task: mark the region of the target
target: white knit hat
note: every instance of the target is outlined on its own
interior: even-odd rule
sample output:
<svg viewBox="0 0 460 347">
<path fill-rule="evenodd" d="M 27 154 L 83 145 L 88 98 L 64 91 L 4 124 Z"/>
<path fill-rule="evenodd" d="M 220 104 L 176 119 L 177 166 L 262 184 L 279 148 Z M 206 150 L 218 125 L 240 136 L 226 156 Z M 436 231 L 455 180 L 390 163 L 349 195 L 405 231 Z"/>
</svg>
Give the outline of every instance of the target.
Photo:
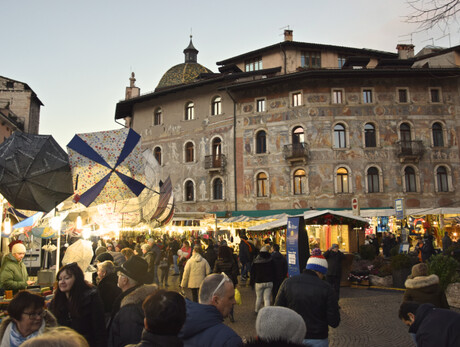
<svg viewBox="0 0 460 347">
<path fill-rule="evenodd" d="M 317 271 L 325 275 L 327 272 L 328 268 L 328 264 L 326 259 L 321 255 L 314 255 L 310 256 L 307 262 L 306 269 L 310 270 Z"/>
<path fill-rule="evenodd" d="M 262 340 L 268 341 L 272 340 L 277 341 L 286 341 L 301 344 L 306 334 L 307 329 L 303 318 L 293 310 L 285 307 L 277 306 L 268 306 L 261 309 L 257 315 L 256 324 L 256 330 L 258 337 Z"/>
<path fill-rule="evenodd" d="M 26 249 L 24 245 L 21 243 L 17 243 L 13 245 L 11 252 L 12 254 L 19 253 L 26 253 Z"/>
</svg>

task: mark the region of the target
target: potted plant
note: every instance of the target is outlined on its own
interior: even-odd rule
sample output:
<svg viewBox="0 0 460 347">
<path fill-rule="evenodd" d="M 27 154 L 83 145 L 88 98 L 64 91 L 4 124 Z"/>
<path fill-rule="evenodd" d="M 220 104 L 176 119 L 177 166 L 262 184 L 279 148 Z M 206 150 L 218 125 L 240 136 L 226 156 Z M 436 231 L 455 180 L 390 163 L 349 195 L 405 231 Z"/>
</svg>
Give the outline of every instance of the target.
<svg viewBox="0 0 460 347">
<path fill-rule="evenodd" d="M 392 273 L 391 268 L 390 262 L 381 256 L 377 256 L 373 261 L 371 266 L 369 278 L 370 284 L 374 286 L 387 287 L 391 287 L 393 283 Z"/>
<path fill-rule="evenodd" d="M 412 262 L 411 258 L 408 254 L 404 253 L 400 253 L 391 257 L 391 261 L 390 262 L 393 279 L 393 286 L 397 288 L 405 288 L 404 284 L 408 276 L 410 275 L 412 266 Z"/>
<path fill-rule="evenodd" d="M 460 263 L 455 259 L 451 256 L 439 254 L 432 256 L 428 262 L 429 274 L 436 274 L 439 278 L 439 284 L 441 288 L 445 291 L 448 302 L 450 306 L 460 307 L 460 277 L 457 271 L 459 267 Z"/>
</svg>

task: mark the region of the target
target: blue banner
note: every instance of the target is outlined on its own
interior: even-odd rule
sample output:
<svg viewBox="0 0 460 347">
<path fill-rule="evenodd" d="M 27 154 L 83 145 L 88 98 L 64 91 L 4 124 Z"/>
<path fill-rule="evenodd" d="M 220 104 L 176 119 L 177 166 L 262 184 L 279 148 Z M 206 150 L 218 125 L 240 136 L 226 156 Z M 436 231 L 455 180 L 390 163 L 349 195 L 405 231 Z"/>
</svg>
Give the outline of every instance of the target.
<svg viewBox="0 0 460 347">
<path fill-rule="evenodd" d="M 290 277 L 300 274 L 299 260 L 298 249 L 299 249 L 298 244 L 299 226 L 300 222 L 300 218 L 293 217 L 289 217 L 287 224 L 286 246 L 288 267 L 288 272 Z"/>
</svg>

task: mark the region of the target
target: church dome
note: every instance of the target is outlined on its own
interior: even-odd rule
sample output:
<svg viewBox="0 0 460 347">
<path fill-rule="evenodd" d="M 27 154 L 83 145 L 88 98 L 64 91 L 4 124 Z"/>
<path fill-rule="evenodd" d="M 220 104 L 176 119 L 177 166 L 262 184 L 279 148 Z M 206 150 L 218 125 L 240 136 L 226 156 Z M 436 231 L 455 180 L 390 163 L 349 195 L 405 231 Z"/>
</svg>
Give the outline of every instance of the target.
<svg viewBox="0 0 460 347">
<path fill-rule="evenodd" d="M 156 88 L 156 90 L 193 82 L 201 73 L 212 73 L 212 71 L 203 66 L 197 62 L 197 57 L 198 51 L 193 45 L 192 41 L 192 37 L 190 37 L 190 42 L 188 47 L 183 51 L 185 55 L 185 62 L 174 66 L 169 69 L 162 77 L 159 83 Z"/>
</svg>

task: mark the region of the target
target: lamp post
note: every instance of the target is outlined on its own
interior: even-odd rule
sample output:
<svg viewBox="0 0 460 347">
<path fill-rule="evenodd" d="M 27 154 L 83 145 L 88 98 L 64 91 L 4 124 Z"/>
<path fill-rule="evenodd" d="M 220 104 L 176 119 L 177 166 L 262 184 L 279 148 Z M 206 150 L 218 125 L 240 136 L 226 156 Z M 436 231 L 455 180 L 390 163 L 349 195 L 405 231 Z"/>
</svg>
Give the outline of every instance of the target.
<svg viewBox="0 0 460 347">
<path fill-rule="evenodd" d="M 62 220 L 59 216 L 54 216 L 51 220 L 51 226 L 53 229 L 57 231 L 57 241 L 56 260 L 56 277 L 59 270 L 60 260 L 61 239 L 60 231 L 61 229 Z"/>
</svg>

